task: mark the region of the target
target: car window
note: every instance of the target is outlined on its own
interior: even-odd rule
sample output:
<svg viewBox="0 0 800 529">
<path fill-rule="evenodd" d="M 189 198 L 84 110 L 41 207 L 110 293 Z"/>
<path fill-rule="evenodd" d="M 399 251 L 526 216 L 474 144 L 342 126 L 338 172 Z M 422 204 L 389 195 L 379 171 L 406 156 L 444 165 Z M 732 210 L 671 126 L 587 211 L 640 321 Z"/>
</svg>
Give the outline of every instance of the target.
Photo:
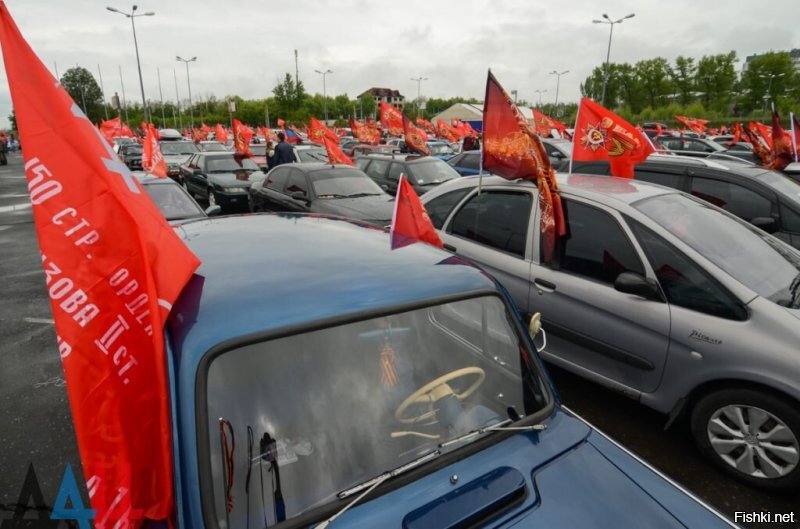
<svg viewBox="0 0 800 529">
<path fill-rule="evenodd" d="M 485 191 L 472 197 L 456 214 L 450 226 L 451 233 L 520 257 L 524 257 L 527 239 L 528 228 L 531 211 L 532 197 L 529 193 L 510 192 L 489 192 Z"/>
<path fill-rule="evenodd" d="M 399 182 L 400 175 L 406 172 L 404 167 L 401 163 L 393 162 L 390 166 L 387 178 L 390 182 L 395 183 Z"/>
<path fill-rule="evenodd" d="M 361 157 L 363 158 L 356 158 L 355 162 L 357 167 L 362 170 L 366 170 L 364 169 L 369 165 L 370 159 Z"/>
<path fill-rule="evenodd" d="M 308 186 L 305 174 L 295 169 L 291 171 L 289 178 L 286 185 L 285 192 L 288 195 L 295 192 L 300 192 L 305 196 L 309 196 L 308 191 Z"/>
<path fill-rule="evenodd" d="M 459 163 L 458 166 L 468 169 L 479 170 L 480 166 L 480 155 L 476 153 L 466 153 Z"/>
<path fill-rule="evenodd" d="M 366 173 L 373 178 L 384 178 L 389 165 L 389 161 L 373 159 L 368 167 L 367 166 Z"/>
<path fill-rule="evenodd" d="M 150 197 L 167 220 L 178 220 L 205 217 L 205 213 L 191 197 L 179 186 L 175 184 L 150 184 L 143 186 Z"/>
<path fill-rule="evenodd" d="M 691 187 L 691 194 L 714 205 L 720 207 L 745 220 L 750 221 L 758 217 L 770 217 L 772 213 L 772 203 L 766 198 L 744 187 L 728 182 L 695 176 L 692 180 Z"/>
<path fill-rule="evenodd" d="M 781 203 L 780 209 L 783 228 L 787 231 L 796 233 L 800 233 L 800 213 L 785 204 Z"/>
<path fill-rule="evenodd" d="M 747 316 L 746 310 L 737 299 L 675 247 L 652 231 L 638 222 L 629 218 L 628 222 L 645 251 L 658 280 L 670 304 L 722 318 L 737 320 L 744 320 Z"/>
<path fill-rule="evenodd" d="M 643 181 L 657 184 L 672 188 L 679 189 L 681 188 L 681 181 L 684 175 L 657 171 L 654 170 L 642 169 L 637 168 L 635 171 L 635 179 Z"/>
<path fill-rule="evenodd" d="M 274 191 L 283 192 L 284 187 L 290 172 L 290 168 L 277 168 L 269 173 L 266 182 L 266 187 Z"/>
<path fill-rule="evenodd" d="M 567 235 L 559 241 L 558 265 L 560 270 L 603 282 L 613 284 L 619 274 L 628 271 L 644 275 L 644 268 L 638 255 L 619 223 L 609 214 L 599 209 L 571 200 L 562 200 L 567 221 Z"/>
<path fill-rule="evenodd" d="M 463 188 L 449 192 L 437 197 L 426 204 L 425 207 L 433 224 L 437 229 L 441 229 L 446 219 L 449 215 L 451 211 L 470 190 L 470 188 Z"/>
</svg>

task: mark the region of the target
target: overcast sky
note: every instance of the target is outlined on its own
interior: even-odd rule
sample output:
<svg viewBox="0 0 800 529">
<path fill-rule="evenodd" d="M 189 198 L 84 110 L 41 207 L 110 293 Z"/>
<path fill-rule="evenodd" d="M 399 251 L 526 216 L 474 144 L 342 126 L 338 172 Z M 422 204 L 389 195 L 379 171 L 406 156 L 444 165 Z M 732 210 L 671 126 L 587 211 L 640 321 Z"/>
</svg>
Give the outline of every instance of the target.
<svg viewBox="0 0 800 529">
<path fill-rule="evenodd" d="M 491 68 L 507 90 L 517 89 L 520 97 L 536 103 L 536 89 L 546 90 L 542 102 L 554 100 L 557 79 L 547 72 L 570 70 L 562 79 L 559 96 L 560 101 L 577 101 L 580 84 L 605 58 L 609 26 L 591 22 L 606 12 L 615 20 L 635 11 L 636 16 L 615 27 L 610 60 L 634 62 L 660 55 L 672 60 L 679 55 L 699 56 L 735 50 L 740 58 L 739 71 L 746 55 L 772 50 L 787 50 L 800 47 L 800 0 L 745 1 L 741 0 L 602 1 L 568 0 L 542 2 L 533 0 L 407 0 L 400 2 L 369 0 L 288 0 L 211 2 L 204 0 L 141 0 L 138 12 L 155 11 L 156 16 L 136 18 L 145 94 L 150 99 L 159 99 L 157 67 L 160 71 L 164 100 L 176 99 L 175 70 L 181 99 L 188 97 L 185 68 L 174 56 L 199 57 L 190 65 L 193 97 L 237 95 L 247 98 L 265 98 L 285 72 L 295 72 L 293 49 L 299 50 L 299 75 L 309 93 L 322 92 L 322 79 L 314 70 L 332 69 L 334 73 L 326 77 L 328 95 L 346 93 L 353 98 L 372 86 L 398 88 L 405 97 L 416 97 L 417 84 L 409 78 L 423 76 L 422 95 L 432 97 L 483 97 L 487 68 Z M 119 66 L 123 74 L 125 93 L 129 101 L 141 101 L 130 21 L 105 9 L 109 5 L 128 11 L 131 5 L 114 0 L 6 0 L 9 10 L 34 50 L 48 67 L 62 72 L 78 63 L 97 76 L 99 64 L 107 97 L 121 90 Z M 6 81 L 0 84 L 0 127 L 6 127 L 11 105 Z"/>
</svg>

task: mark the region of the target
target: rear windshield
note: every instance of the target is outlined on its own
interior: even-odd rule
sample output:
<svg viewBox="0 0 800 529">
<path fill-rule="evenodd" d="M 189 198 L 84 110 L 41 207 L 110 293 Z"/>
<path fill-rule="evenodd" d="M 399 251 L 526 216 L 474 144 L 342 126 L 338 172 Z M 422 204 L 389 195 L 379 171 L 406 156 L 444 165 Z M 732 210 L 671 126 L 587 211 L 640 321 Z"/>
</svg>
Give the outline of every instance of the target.
<svg viewBox="0 0 800 529">
<path fill-rule="evenodd" d="M 198 152 L 198 149 L 194 143 L 188 142 L 171 142 L 168 141 L 164 142 L 160 142 L 160 147 L 163 155 L 183 155 L 192 154 Z"/>
<path fill-rule="evenodd" d="M 429 185 L 437 185 L 452 179 L 459 178 L 460 175 L 450 166 L 441 160 L 435 159 L 431 159 L 426 161 L 407 165 L 406 168 L 417 184 L 422 186 Z"/>
<path fill-rule="evenodd" d="M 158 208 L 167 220 L 179 220 L 203 217 L 206 215 L 196 202 L 177 184 L 152 184 L 143 186 L 150 197 L 156 204 Z"/>
</svg>

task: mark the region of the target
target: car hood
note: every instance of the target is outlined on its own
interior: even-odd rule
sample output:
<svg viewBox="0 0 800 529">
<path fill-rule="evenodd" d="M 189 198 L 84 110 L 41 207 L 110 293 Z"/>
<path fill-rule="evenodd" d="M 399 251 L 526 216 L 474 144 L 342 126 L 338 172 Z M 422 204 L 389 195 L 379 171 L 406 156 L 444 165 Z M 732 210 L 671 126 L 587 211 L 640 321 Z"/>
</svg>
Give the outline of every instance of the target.
<svg viewBox="0 0 800 529">
<path fill-rule="evenodd" d="M 218 173 L 214 173 L 207 175 L 209 183 L 224 187 L 249 187 L 250 183 L 256 178 L 253 177 L 263 177 L 263 173 L 259 171 L 238 171 L 240 172 Z"/>
<path fill-rule="evenodd" d="M 353 198 L 321 199 L 314 201 L 313 212 L 332 214 L 354 219 L 365 221 L 381 226 L 389 224 L 393 215 L 394 199 L 388 195 L 378 195 Z"/>
</svg>

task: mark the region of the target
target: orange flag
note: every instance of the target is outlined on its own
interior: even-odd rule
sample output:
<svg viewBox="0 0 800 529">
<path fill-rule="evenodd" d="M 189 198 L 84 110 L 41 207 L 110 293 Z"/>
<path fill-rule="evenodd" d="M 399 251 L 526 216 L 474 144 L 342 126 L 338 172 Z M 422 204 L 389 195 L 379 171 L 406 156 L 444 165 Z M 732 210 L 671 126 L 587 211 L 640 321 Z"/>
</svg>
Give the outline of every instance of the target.
<svg viewBox="0 0 800 529">
<path fill-rule="evenodd" d="M 754 157 L 759 164 L 765 167 L 772 167 L 774 161 L 771 149 L 767 146 L 765 141 L 762 140 L 761 136 L 750 127 L 743 127 L 742 134 L 746 141 L 750 142 L 752 147 Z"/>
<path fill-rule="evenodd" d="M 438 119 L 436 127 L 436 134 L 438 137 L 446 139 L 449 142 L 457 142 L 459 138 L 458 137 L 452 127 L 442 120 Z"/>
<path fill-rule="evenodd" d="M 253 135 L 252 129 L 242 124 L 239 120 L 234 118 L 233 121 L 233 142 L 236 153 L 242 156 L 250 157 L 254 156 L 249 149 L 250 140 Z"/>
<path fill-rule="evenodd" d="M 158 141 L 158 133 L 154 126 L 150 125 L 147 129 L 144 141 L 141 161 L 143 170 L 152 175 L 162 178 L 166 178 L 168 169 L 160 149 Z"/>
<path fill-rule="evenodd" d="M 390 135 L 398 137 L 403 136 L 403 117 L 401 112 L 395 107 L 387 103 L 380 102 L 379 106 L 380 110 L 380 121 Z"/>
<path fill-rule="evenodd" d="M 588 98 L 582 98 L 576 121 L 572 160 L 577 161 L 609 160 L 612 176 L 633 178 L 635 164 L 642 162 L 655 150 L 646 136 L 632 125 L 617 115 Z"/>
<path fill-rule="evenodd" d="M 359 142 L 373 145 L 378 143 L 380 139 L 380 135 L 373 129 L 364 124 L 359 122 L 353 118 L 350 118 L 349 123 L 354 136 Z"/>
<path fill-rule="evenodd" d="M 673 116 L 681 123 L 691 130 L 699 134 L 703 134 L 706 130 L 706 126 L 709 121 L 704 119 L 695 118 L 677 115 Z"/>
<path fill-rule="evenodd" d="M 390 230 L 391 248 L 395 249 L 403 247 L 418 241 L 425 242 L 443 249 L 443 244 L 432 223 L 428 214 L 415 191 L 404 175 L 400 176 L 393 217 Z"/>
<path fill-rule="evenodd" d="M 483 116 L 483 167 L 495 174 L 511 180 L 520 178 L 535 181 L 539 190 L 541 215 L 540 227 L 543 238 L 544 261 L 550 261 L 553 256 L 558 238 L 566 234 L 566 228 L 563 210 L 553 169 L 539 137 L 511 99 L 489 70 L 487 82 Z"/>
<path fill-rule="evenodd" d="M 331 142 L 338 144 L 339 142 L 339 137 L 324 124 L 312 116 L 310 122 L 310 126 L 308 130 L 308 134 L 309 140 L 320 144 L 324 144 L 323 140 L 327 138 Z"/>
<path fill-rule="evenodd" d="M 435 129 L 434 125 L 430 122 L 419 116 L 418 115 L 415 119 L 416 125 L 424 130 L 428 134 L 435 135 Z"/>
<path fill-rule="evenodd" d="M 426 143 L 428 139 L 424 131 L 412 124 L 404 114 L 402 117 L 403 121 L 404 135 L 406 146 L 410 152 L 418 153 L 426 156 L 430 156 L 430 150 Z"/>
<path fill-rule="evenodd" d="M 334 164 L 343 164 L 352 166 L 356 166 L 352 159 L 347 156 L 340 148 L 338 142 L 332 140 L 326 136 L 322 136 L 322 142 L 326 149 L 329 163 Z"/>
<path fill-rule="evenodd" d="M 200 262 L 172 229 L 146 192 L 22 37 L 4 2 L 0 2 L 0 42 L 25 159 L 24 166 L 55 328 L 82 466 L 97 527 L 139 527 L 145 519 L 174 520 L 173 470 L 169 391 L 163 328 L 171 307 Z"/>
<path fill-rule="evenodd" d="M 756 135 L 761 137 L 769 149 L 773 150 L 774 148 L 772 136 L 773 131 L 772 127 L 770 127 L 758 121 L 754 122 L 750 122 L 749 125 L 750 130 L 753 131 Z"/>
<path fill-rule="evenodd" d="M 794 161 L 795 156 L 793 143 L 789 133 L 782 128 L 779 116 L 773 107 L 772 114 L 772 129 L 773 151 L 773 160 L 772 169 L 782 171 L 788 165 Z"/>
<path fill-rule="evenodd" d="M 228 140 L 228 132 L 221 124 L 217 123 L 215 127 L 215 140 L 223 144 L 226 144 Z"/>
</svg>

